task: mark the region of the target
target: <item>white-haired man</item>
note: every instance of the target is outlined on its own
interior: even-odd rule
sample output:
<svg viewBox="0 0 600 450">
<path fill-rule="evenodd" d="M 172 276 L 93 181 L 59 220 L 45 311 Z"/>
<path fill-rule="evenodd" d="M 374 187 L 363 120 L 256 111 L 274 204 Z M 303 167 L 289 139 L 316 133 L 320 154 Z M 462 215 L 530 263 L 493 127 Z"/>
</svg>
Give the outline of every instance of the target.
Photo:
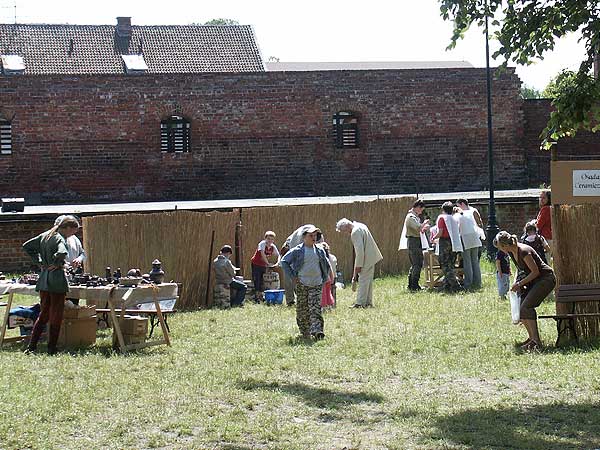
<svg viewBox="0 0 600 450">
<path fill-rule="evenodd" d="M 383 257 L 371 233 L 366 225 L 362 223 L 343 218 L 338 221 L 336 225 L 336 231 L 349 234 L 355 251 L 355 257 L 352 283 L 358 281 L 358 290 L 356 302 L 352 307 L 357 308 L 372 307 L 372 287 L 375 265 L 384 258 Z"/>
</svg>

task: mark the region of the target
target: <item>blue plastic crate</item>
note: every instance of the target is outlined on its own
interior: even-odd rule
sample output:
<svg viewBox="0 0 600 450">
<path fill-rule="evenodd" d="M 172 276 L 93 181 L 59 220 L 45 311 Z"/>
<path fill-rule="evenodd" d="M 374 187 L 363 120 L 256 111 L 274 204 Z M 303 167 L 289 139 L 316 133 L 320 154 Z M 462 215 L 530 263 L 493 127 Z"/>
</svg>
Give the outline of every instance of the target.
<svg viewBox="0 0 600 450">
<path fill-rule="evenodd" d="M 265 290 L 264 293 L 265 302 L 268 304 L 282 304 L 284 296 L 285 290 L 280 289 L 278 290 Z"/>
</svg>

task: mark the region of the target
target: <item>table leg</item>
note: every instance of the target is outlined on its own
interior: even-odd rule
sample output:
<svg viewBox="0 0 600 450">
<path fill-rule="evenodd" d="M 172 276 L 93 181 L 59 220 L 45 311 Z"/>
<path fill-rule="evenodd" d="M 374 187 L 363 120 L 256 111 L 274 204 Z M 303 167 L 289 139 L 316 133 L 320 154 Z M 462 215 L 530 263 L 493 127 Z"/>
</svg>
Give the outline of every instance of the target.
<svg viewBox="0 0 600 450">
<path fill-rule="evenodd" d="M 8 322 L 9 313 L 12 305 L 13 297 L 13 293 L 9 291 L 4 317 L 2 323 L 2 327 L 0 333 L 0 348 L 2 348 L 4 342 L 5 334 Z"/>
<path fill-rule="evenodd" d="M 121 328 L 121 323 L 116 314 L 114 304 L 112 299 L 109 299 L 110 312 L 113 323 L 113 333 L 116 333 L 121 352 L 124 353 L 126 352 L 126 347 L 122 333 Z M 120 309 L 123 310 L 123 308 Z"/>
<path fill-rule="evenodd" d="M 161 325 L 162 330 L 164 339 L 165 340 L 167 345 L 170 346 L 170 339 L 169 332 L 166 326 L 164 319 L 157 296 L 156 291 L 153 291 L 154 301 L 155 306 L 158 319 Z"/>
</svg>

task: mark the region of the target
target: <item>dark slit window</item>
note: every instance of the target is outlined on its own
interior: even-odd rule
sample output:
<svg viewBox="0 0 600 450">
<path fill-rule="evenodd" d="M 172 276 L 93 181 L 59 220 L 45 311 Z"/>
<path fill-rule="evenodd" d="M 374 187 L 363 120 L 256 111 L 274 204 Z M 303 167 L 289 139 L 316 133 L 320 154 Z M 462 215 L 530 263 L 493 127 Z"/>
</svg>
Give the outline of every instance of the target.
<svg viewBox="0 0 600 450">
<path fill-rule="evenodd" d="M 0 154 L 12 154 L 12 127 L 11 122 L 1 119 L 0 120 Z"/>
<path fill-rule="evenodd" d="M 333 116 L 333 134 L 335 147 L 340 149 L 347 148 L 357 148 L 359 143 L 358 134 L 358 119 L 352 112 L 342 111 Z"/>
<path fill-rule="evenodd" d="M 181 153 L 190 151 L 190 122 L 182 116 L 172 116 L 160 122 L 161 124 L 161 151 L 171 153 L 177 152 Z"/>
</svg>

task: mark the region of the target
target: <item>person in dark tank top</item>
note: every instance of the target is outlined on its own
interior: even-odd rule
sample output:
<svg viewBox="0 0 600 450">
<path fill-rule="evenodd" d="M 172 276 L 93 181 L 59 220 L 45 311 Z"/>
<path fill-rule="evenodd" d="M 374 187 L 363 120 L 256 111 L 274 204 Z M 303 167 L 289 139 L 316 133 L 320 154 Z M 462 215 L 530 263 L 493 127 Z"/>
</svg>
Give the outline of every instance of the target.
<svg viewBox="0 0 600 450">
<path fill-rule="evenodd" d="M 511 291 L 517 292 L 521 299 L 520 318 L 528 333 L 528 339 L 519 346 L 525 351 L 539 350 L 542 345 L 538 330 L 536 308 L 553 290 L 556 284 L 556 279 L 553 269 L 544 262 L 536 251 L 531 246 L 517 242 L 517 237 L 505 231 L 501 231 L 494 240 L 494 245 L 500 250 L 508 254 L 517 268 L 522 274 L 512 286 Z"/>
</svg>

